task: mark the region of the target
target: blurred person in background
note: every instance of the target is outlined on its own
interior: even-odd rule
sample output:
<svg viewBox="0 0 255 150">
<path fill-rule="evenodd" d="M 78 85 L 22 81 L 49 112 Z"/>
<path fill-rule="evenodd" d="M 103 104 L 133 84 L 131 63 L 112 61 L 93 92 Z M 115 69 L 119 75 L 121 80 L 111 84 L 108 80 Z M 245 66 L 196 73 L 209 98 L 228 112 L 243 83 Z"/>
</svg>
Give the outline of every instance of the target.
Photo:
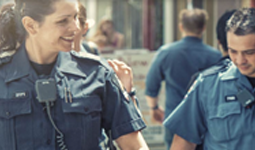
<svg viewBox="0 0 255 150">
<path fill-rule="evenodd" d="M 219 19 L 217 23 L 216 30 L 217 37 L 218 43 L 218 48 L 222 54 L 223 57 L 215 64 L 212 65 L 214 66 L 210 66 L 210 67 L 198 72 L 193 75 L 187 87 L 187 91 L 196 79 L 200 73 L 206 73 L 211 72 L 216 70 L 220 71 L 224 71 L 231 61 L 228 54 L 228 53 L 227 34 L 225 30 L 227 22 L 232 15 L 233 15 L 236 10 L 232 10 L 230 11 L 226 11 Z"/>
<path fill-rule="evenodd" d="M 92 36 L 91 41 L 92 41 L 98 45 L 98 48 L 100 52 L 114 51 L 114 50 L 118 49 L 122 49 L 124 46 L 124 35 L 118 32 L 114 29 L 114 24 L 112 20 L 107 19 L 103 19 L 99 24 L 96 33 Z"/>
<path fill-rule="evenodd" d="M 157 53 L 154 58 L 149 71 L 146 78 L 146 90 L 145 92 L 148 105 L 150 108 L 151 117 L 157 121 L 157 122 L 162 123 L 165 117 L 169 115 L 182 100 L 186 92 L 186 88 L 190 80 L 192 75 L 196 72 L 202 69 L 206 68 L 215 63 L 221 58 L 220 52 L 210 46 L 203 43 L 201 39 L 206 26 L 207 14 L 206 10 L 199 9 L 185 10 L 187 9 L 181 11 L 179 18 L 180 22 L 179 24 L 179 28 L 182 34 L 183 38 L 179 41 L 169 44 L 164 45 L 160 47 Z M 166 95 L 165 108 L 165 112 L 163 109 L 158 103 L 158 96 L 161 86 L 161 81 L 165 81 L 165 91 Z M 168 150 L 171 144 L 173 135 L 166 127 L 165 134 L 165 140 Z"/>
<path fill-rule="evenodd" d="M 198 72 L 193 75 L 187 87 L 187 91 L 189 91 L 190 88 L 201 72 L 201 74 L 209 74 L 213 72 L 222 72 L 226 70 L 231 64 L 231 61 L 228 54 L 228 53 L 227 34 L 225 29 L 226 29 L 227 22 L 234 13 L 237 10 L 232 10 L 230 11 L 226 11 L 219 19 L 217 23 L 216 30 L 217 37 L 218 43 L 218 48 L 222 54 L 223 57 L 215 64 L 212 66 L 204 70 Z M 196 147 L 196 150 L 203 150 L 203 146 L 204 145 L 200 144 Z"/>
<path fill-rule="evenodd" d="M 85 51 L 89 53 L 96 54 L 94 55 L 99 55 L 99 52 L 97 46 L 94 44 L 90 44 L 93 43 L 88 41 L 83 37 L 85 37 L 89 29 L 89 25 L 87 21 L 87 12 L 85 7 L 80 1 L 79 4 L 79 12 L 78 16 L 80 28 L 79 32 L 76 33 L 74 43 L 74 49 L 76 52 L 80 52 L 80 51 L 84 52 Z"/>
<path fill-rule="evenodd" d="M 218 49 L 221 51 L 223 58 L 229 58 L 228 54 L 228 50 L 227 37 L 226 28 L 227 22 L 234 13 L 237 10 L 229 10 L 231 11 L 226 11 L 219 19 L 217 23 L 216 30 L 217 37 L 218 43 Z"/>
<path fill-rule="evenodd" d="M 92 54 L 99 55 L 99 53 L 97 47 L 86 40 L 82 37 L 85 37 L 88 31 L 87 14 L 86 8 L 80 1 L 79 3 L 79 10 L 78 14 L 79 26 L 80 26 L 79 31 L 75 34 L 74 43 L 74 51 L 75 51 L 82 55 L 88 55 L 88 53 Z M 114 60 L 105 60 L 104 58 L 100 57 L 101 58 L 103 62 L 108 63 L 113 69 L 118 77 L 118 79 L 125 89 L 130 95 L 136 105 L 136 107 L 138 106 L 138 102 L 135 96 L 136 95 L 131 95 L 133 87 L 133 74 L 132 69 L 123 62 L 122 61 Z M 106 138 L 106 134 L 103 130 L 101 140 L 102 140 L 102 144 L 101 144 L 104 148 L 109 147 L 114 147 L 114 144 L 112 143 L 112 139 L 108 139 Z M 140 112 L 139 108 L 138 111 Z"/>
</svg>

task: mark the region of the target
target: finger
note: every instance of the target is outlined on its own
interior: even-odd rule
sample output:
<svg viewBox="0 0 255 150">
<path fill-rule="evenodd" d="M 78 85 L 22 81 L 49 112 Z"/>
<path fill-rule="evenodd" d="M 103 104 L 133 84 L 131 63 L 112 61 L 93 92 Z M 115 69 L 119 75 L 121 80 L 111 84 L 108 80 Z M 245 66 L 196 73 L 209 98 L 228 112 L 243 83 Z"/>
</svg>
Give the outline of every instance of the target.
<svg viewBox="0 0 255 150">
<path fill-rule="evenodd" d="M 111 60 L 107 60 L 109 65 L 112 67 L 115 72 L 119 70 L 118 68 L 120 68 Z"/>
<path fill-rule="evenodd" d="M 122 61 L 120 61 L 116 59 L 114 59 L 113 62 L 117 64 L 115 65 L 122 66 L 128 66 Z"/>
</svg>

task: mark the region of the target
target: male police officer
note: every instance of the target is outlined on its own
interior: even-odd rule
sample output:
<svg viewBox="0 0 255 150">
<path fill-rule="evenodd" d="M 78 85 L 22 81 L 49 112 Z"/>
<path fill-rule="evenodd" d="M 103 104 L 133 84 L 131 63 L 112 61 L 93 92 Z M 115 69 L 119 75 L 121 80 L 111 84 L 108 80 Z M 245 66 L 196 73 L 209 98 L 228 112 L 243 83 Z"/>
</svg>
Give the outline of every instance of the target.
<svg viewBox="0 0 255 150">
<path fill-rule="evenodd" d="M 180 14 L 180 22 L 179 26 L 181 33 L 182 31 L 183 38 L 176 42 L 162 46 L 158 51 L 151 66 L 146 78 L 146 97 L 148 104 L 151 109 L 151 116 L 157 121 L 161 123 L 163 122 L 164 116 L 168 116 L 175 108 L 181 101 L 184 96 L 186 92 L 186 88 L 191 77 L 194 73 L 200 70 L 207 68 L 218 61 L 221 57 L 220 52 L 207 45 L 203 43 L 201 38 L 204 32 L 207 14 L 204 10 L 198 9 L 193 9 L 191 10 L 183 10 Z M 166 83 L 166 92 L 165 113 L 161 107 L 158 107 L 158 96 L 163 79 Z M 173 134 L 166 129 L 165 132 L 165 140 L 168 150 L 172 141 Z"/>
<path fill-rule="evenodd" d="M 193 150 L 197 144 L 199 144 L 204 140 L 204 149 L 209 150 L 251 150 L 255 145 L 255 131 L 254 127 L 255 121 L 255 107 L 253 106 L 255 86 L 254 82 L 255 80 L 255 8 L 244 8 L 235 12 L 228 22 L 226 29 L 227 33 L 227 39 L 228 43 L 229 55 L 233 63 L 225 72 L 212 72 L 211 74 L 203 75 L 201 74 L 197 80 L 190 89 L 188 93 L 182 102 L 166 120 L 164 124 L 169 130 L 175 133 L 174 139 L 172 145 L 171 150 Z"/>
</svg>

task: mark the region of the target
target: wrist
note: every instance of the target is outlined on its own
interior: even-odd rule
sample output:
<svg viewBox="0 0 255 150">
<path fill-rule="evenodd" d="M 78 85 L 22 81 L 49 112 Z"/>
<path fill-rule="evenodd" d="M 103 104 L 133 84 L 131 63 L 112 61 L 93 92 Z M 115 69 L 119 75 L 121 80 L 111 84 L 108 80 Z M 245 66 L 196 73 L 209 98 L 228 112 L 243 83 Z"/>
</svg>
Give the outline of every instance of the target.
<svg viewBox="0 0 255 150">
<path fill-rule="evenodd" d="M 155 106 L 149 108 L 152 110 L 156 110 L 160 107 L 159 106 L 157 103 Z"/>
<path fill-rule="evenodd" d="M 129 96 L 132 97 L 136 95 L 136 89 L 134 88 L 133 87 L 129 93 L 128 91 Z"/>
</svg>

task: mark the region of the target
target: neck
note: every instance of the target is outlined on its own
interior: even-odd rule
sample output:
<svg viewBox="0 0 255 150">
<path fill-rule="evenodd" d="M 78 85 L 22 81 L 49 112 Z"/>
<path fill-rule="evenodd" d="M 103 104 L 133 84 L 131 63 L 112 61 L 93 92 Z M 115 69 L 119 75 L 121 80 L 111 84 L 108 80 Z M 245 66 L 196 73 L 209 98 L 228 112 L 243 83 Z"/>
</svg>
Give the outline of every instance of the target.
<svg viewBox="0 0 255 150">
<path fill-rule="evenodd" d="M 74 51 L 79 52 L 80 52 L 81 48 L 80 50 L 81 41 L 79 40 L 80 41 L 75 41 L 74 44 Z"/>
<path fill-rule="evenodd" d="M 202 34 L 197 34 L 189 32 L 182 32 L 182 37 L 186 37 L 189 36 L 193 37 L 202 38 Z"/>
<path fill-rule="evenodd" d="M 81 48 L 80 50 L 80 46 L 82 42 L 82 35 L 78 35 L 75 37 L 74 44 L 74 51 L 79 52 L 80 52 Z"/>
<path fill-rule="evenodd" d="M 50 52 L 49 49 L 43 49 L 40 45 L 36 43 L 37 42 L 32 40 L 32 39 L 27 39 L 25 44 L 29 59 L 30 59 L 30 61 L 40 64 L 48 64 L 52 63 L 56 60 L 58 53 L 59 52 Z"/>
</svg>

